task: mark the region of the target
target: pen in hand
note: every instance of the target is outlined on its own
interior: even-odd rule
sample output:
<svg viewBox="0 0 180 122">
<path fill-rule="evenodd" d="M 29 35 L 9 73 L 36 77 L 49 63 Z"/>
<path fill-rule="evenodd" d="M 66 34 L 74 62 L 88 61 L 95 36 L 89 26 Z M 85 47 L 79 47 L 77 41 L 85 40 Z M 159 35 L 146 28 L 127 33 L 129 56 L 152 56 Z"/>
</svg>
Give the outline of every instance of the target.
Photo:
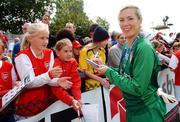
<svg viewBox="0 0 180 122">
<path fill-rule="evenodd" d="M 82 122 L 82 118 L 80 117 L 84 116 L 82 114 L 82 110 L 80 109 L 77 111 L 79 122 Z"/>
<path fill-rule="evenodd" d="M 94 56 L 94 58 L 98 58 L 98 51 Z"/>
<path fill-rule="evenodd" d="M 77 110 L 78 117 L 80 120 L 80 110 Z"/>
</svg>

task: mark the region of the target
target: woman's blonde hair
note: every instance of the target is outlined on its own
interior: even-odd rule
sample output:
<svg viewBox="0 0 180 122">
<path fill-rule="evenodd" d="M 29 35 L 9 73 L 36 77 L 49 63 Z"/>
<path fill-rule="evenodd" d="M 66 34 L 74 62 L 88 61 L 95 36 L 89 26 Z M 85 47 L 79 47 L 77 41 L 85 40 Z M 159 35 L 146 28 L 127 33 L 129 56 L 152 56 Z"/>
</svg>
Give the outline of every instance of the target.
<svg viewBox="0 0 180 122">
<path fill-rule="evenodd" d="M 60 51 L 63 47 L 67 46 L 71 46 L 72 48 L 72 44 L 70 40 L 66 38 L 60 40 L 56 43 L 55 47 L 55 51 L 56 50 Z"/>
<path fill-rule="evenodd" d="M 21 50 L 25 49 L 30 47 L 30 44 L 28 40 L 27 39 L 28 36 L 36 36 L 37 32 L 46 31 L 49 33 L 49 28 L 47 24 L 41 23 L 33 23 L 29 25 L 27 29 L 27 31 L 24 35 L 23 39 L 22 40 L 21 47 L 20 45 Z"/>
<path fill-rule="evenodd" d="M 129 5 L 124 7 L 120 10 L 119 14 L 119 16 L 121 12 L 127 9 L 134 9 L 135 11 L 135 13 L 138 19 L 142 21 L 142 15 L 140 10 L 137 6 L 131 5 Z"/>
</svg>

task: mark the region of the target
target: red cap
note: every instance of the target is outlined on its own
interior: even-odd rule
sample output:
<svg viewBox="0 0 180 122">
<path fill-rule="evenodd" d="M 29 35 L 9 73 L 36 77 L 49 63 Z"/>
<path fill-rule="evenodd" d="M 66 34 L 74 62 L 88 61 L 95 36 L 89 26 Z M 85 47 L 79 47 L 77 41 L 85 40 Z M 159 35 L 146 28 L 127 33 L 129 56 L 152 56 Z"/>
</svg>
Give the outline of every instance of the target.
<svg viewBox="0 0 180 122">
<path fill-rule="evenodd" d="M 74 41 L 73 43 L 72 41 L 73 48 L 81 48 L 82 46 L 78 41 Z"/>
</svg>

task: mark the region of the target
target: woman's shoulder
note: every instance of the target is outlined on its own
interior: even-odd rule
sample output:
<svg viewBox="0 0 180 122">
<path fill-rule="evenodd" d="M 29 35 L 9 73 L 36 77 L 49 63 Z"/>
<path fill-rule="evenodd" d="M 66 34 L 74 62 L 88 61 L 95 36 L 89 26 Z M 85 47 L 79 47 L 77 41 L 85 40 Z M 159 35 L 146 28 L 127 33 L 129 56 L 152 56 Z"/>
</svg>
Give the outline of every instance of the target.
<svg viewBox="0 0 180 122">
<path fill-rule="evenodd" d="M 145 49 L 154 49 L 150 41 L 144 37 L 142 37 L 137 45 L 138 48 Z"/>
</svg>

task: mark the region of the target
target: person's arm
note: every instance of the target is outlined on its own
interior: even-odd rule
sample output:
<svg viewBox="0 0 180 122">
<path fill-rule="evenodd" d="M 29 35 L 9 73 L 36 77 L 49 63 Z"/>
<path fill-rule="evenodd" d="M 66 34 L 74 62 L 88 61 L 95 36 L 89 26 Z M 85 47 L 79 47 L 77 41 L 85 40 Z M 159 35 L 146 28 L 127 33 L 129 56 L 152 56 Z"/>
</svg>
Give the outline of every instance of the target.
<svg viewBox="0 0 180 122">
<path fill-rule="evenodd" d="M 22 81 L 27 75 L 31 76 L 28 78 L 30 78 L 30 82 L 31 82 L 27 87 L 27 88 L 31 88 L 43 86 L 43 85 L 48 84 L 51 79 L 49 76 L 48 72 L 46 72 L 37 76 L 35 76 L 35 75 L 32 64 L 28 56 L 24 54 L 20 54 L 19 56 L 15 58 L 15 62 L 17 71 L 20 78 Z"/>
<path fill-rule="evenodd" d="M 12 87 L 14 87 L 16 85 L 17 77 L 14 67 L 14 65 L 11 71 L 12 77 Z"/>
<path fill-rule="evenodd" d="M 72 61 L 70 76 L 71 77 L 71 81 L 73 84 L 71 89 L 72 93 L 72 94 L 76 100 L 81 100 L 81 81 L 80 76 L 78 71 L 78 67 L 77 69 L 78 66 L 77 61 L 76 63 L 75 58 L 73 62 Z"/>
<path fill-rule="evenodd" d="M 65 103 L 69 105 L 71 105 L 72 101 L 74 98 L 70 95 L 69 94 L 66 90 L 61 87 L 51 87 L 52 92 L 58 99 L 59 100 L 60 100 Z"/>
<path fill-rule="evenodd" d="M 140 96 L 144 93 L 148 86 L 151 80 L 151 77 L 153 69 L 154 62 L 154 58 L 153 58 L 155 54 L 154 55 L 153 51 L 149 45 L 141 45 L 141 46 L 136 52 L 133 63 L 132 70 L 132 77 L 127 75 L 119 75 L 119 73 L 114 70 L 108 67 L 105 73 L 105 74 L 109 79 L 112 82 L 116 85 L 124 92 L 131 94 L 131 95 Z"/>
<path fill-rule="evenodd" d="M 172 56 L 169 63 L 169 67 L 171 71 L 174 71 L 177 67 L 179 62 L 177 57 L 174 55 L 172 55 Z"/>
<path fill-rule="evenodd" d="M 84 71 L 84 72 L 86 75 L 87 76 L 92 79 L 99 81 L 101 84 L 102 85 L 106 88 L 109 89 L 110 88 L 109 79 L 107 78 L 103 78 L 94 74 L 91 73 L 87 71 Z"/>
</svg>

